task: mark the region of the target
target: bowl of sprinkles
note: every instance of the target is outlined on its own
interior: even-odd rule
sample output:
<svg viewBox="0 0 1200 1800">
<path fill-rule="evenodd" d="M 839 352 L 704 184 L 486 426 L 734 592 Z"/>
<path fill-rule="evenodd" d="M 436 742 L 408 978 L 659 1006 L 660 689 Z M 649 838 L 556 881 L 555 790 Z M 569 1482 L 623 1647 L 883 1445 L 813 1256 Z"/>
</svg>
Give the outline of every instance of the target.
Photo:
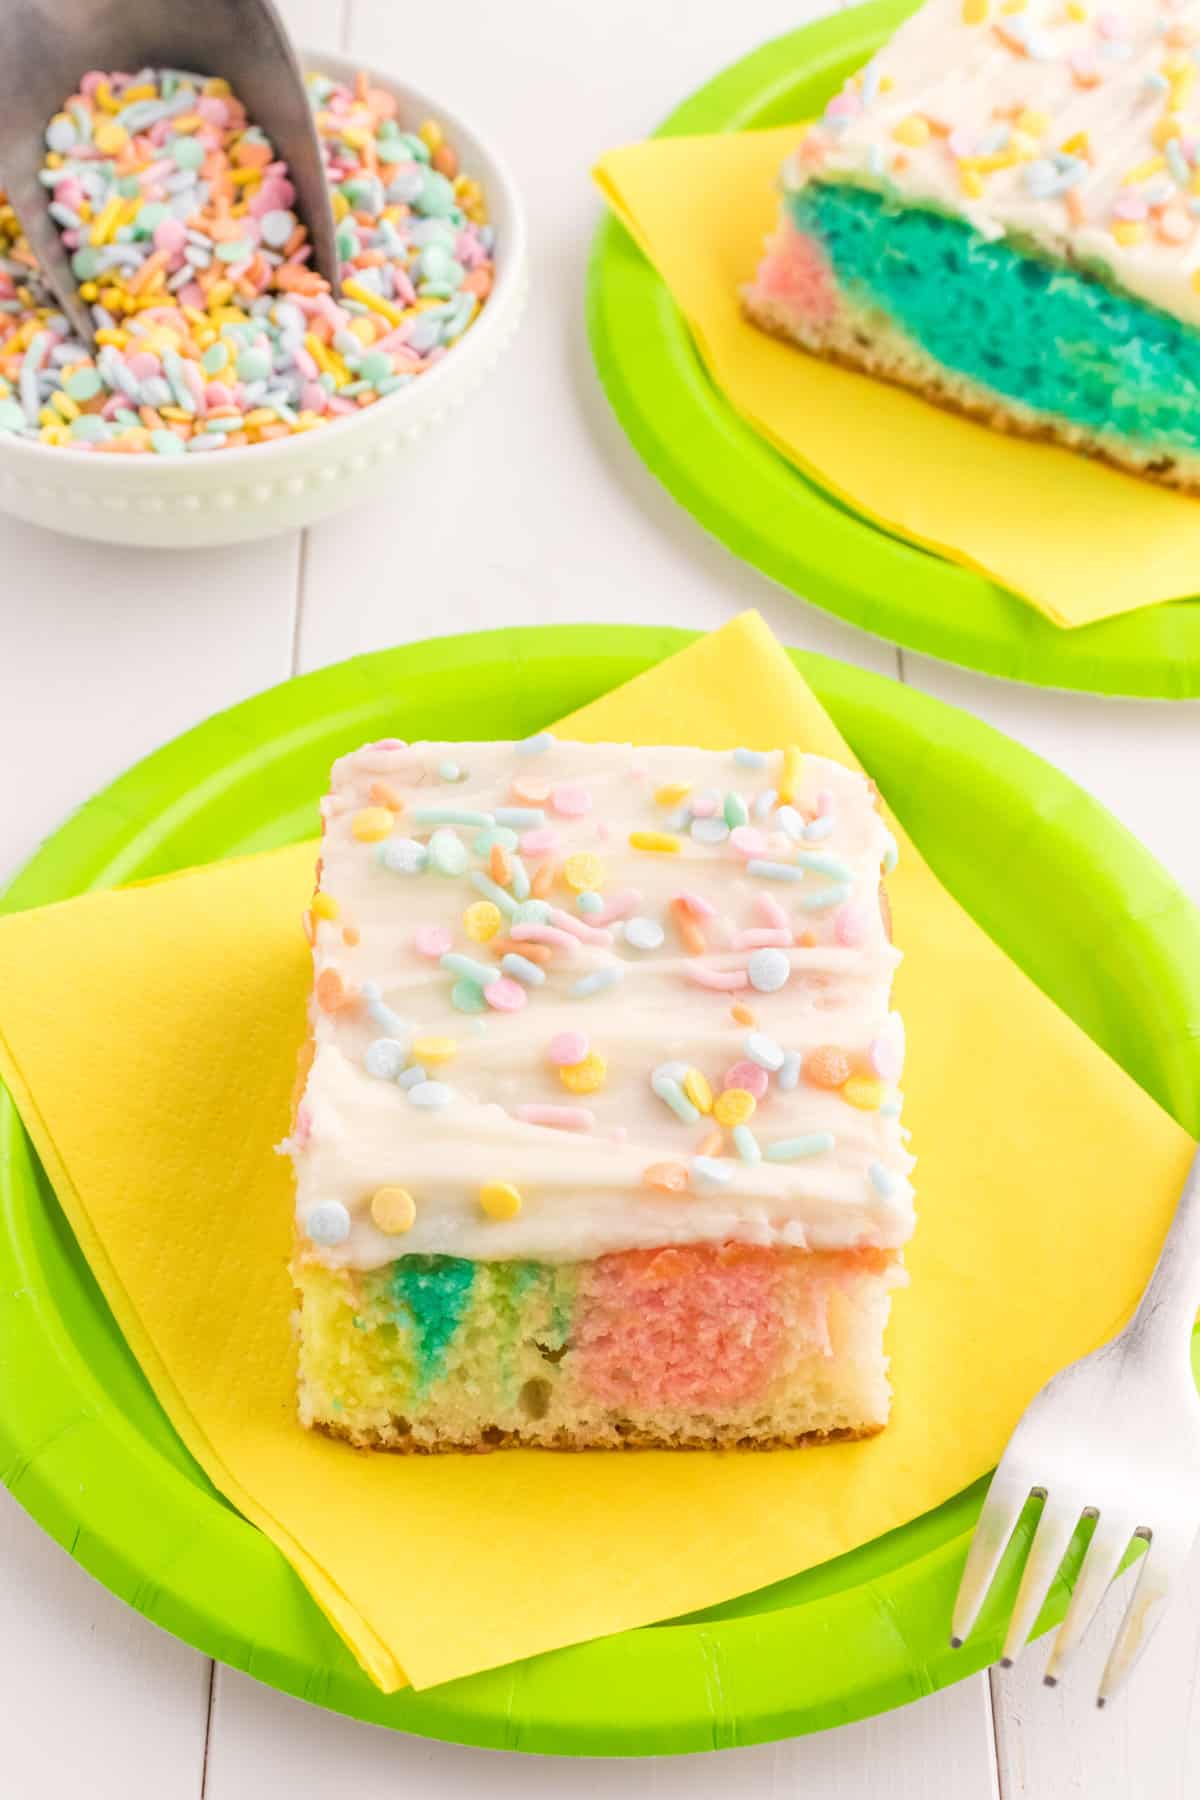
<svg viewBox="0 0 1200 1800">
<path fill-rule="evenodd" d="M 316 269 L 288 170 L 224 80 L 168 69 L 86 73 L 47 125 L 42 184 L 96 328 L 94 349 L 80 342 L 46 288 L 11 209 L 0 195 L 0 509 L 53 530 L 132 545 L 183 547 L 247 540 L 305 524 L 378 492 L 427 433 L 458 412 L 509 347 L 525 297 L 525 232 L 520 202 L 501 161 L 466 124 L 418 90 L 328 56 L 304 59 L 336 225 L 340 291 L 336 298 Z"/>
</svg>

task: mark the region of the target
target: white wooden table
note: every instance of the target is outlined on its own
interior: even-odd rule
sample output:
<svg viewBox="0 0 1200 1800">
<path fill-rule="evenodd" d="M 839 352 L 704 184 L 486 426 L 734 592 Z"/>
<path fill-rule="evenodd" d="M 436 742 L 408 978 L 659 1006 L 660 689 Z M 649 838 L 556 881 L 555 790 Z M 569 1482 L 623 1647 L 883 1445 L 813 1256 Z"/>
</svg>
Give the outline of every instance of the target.
<svg viewBox="0 0 1200 1800">
<path fill-rule="evenodd" d="M 402 494 L 304 534 L 190 559 L 79 544 L 5 523 L 0 662 L 0 872 L 11 870 L 67 812 L 132 761 L 215 710 L 297 672 L 401 641 L 506 623 L 652 620 L 709 628 L 754 604 L 785 641 L 832 653 L 948 698 L 1023 740 L 1101 797 L 1200 899 L 1200 834 L 1180 830 L 1181 802 L 1200 771 L 1200 705 L 1105 702 L 1001 685 L 900 653 L 804 607 L 710 542 L 643 469 L 610 416 L 590 365 L 583 324 L 584 263 L 596 216 L 587 169 L 602 148 L 640 136 L 710 72 L 822 7 L 802 0 L 761 0 L 746 9 L 708 0 L 530 0 L 506 8 L 483 0 L 425 7 L 380 0 L 289 0 L 285 7 L 299 41 L 383 64 L 463 108 L 508 155 L 529 201 L 534 249 L 534 299 L 520 342 L 460 432 L 432 445 Z M 536 1800 L 618 1796 L 924 1800 L 935 1792 L 961 1800 L 1181 1800 L 1200 1791 L 1200 1565 L 1151 1646 L 1130 1693 L 1103 1715 L 1092 1706 L 1104 1632 L 1093 1635 L 1065 1687 L 1042 1688 L 1043 1645 L 1011 1673 L 977 1677 L 883 1719 L 788 1744 L 710 1756 L 615 1765 L 520 1758 L 408 1739 L 307 1707 L 222 1668 L 161 1633 L 90 1580 L 0 1491 L 0 1691 L 5 1696 L 0 1793 L 18 1800 L 397 1800 L 455 1800 L 478 1792 Z"/>
</svg>

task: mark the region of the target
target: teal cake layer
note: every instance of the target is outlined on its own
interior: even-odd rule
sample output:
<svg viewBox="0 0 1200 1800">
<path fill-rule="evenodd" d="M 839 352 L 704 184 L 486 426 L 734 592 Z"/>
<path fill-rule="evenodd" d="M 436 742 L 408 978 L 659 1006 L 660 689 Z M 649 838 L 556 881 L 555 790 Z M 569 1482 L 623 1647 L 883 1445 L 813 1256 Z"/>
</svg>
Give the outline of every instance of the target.
<svg viewBox="0 0 1200 1800">
<path fill-rule="evenodd" d="M 813 182 L 786 197 L 787 212 L 796 229 L 820 243 L 842 294 L 861 307 L 879 309 L 918 346 L 949 370 L 1015 402 L 1055 416 L 1096 435 L 1178 450 L 1200 450 L 1200 331 L 1110 288 L 1096 276 L 1024 255 L 1004 241 L 989 241 L 964 221 L 929 210 L 897 207 L 875 192 L 841 184 Z"/>
</svg>

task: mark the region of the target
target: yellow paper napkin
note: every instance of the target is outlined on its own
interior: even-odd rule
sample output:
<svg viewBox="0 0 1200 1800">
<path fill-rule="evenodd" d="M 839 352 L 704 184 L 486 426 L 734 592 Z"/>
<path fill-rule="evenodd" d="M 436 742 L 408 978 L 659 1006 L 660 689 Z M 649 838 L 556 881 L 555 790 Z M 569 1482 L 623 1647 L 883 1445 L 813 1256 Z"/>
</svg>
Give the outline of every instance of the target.
<svg viewBox="0 0 1200 1800">
<path fill-rule="evenodd" d="M 1147 605 L 1195 595 L 1200 564 L 1200 503 L 1052 446 L 1006 437 L 891 386 L 822 362 L 755 329 L 739 313 L 738 292 L 752 277 L 778 213 L 777 177 L 781 163 L 799 139 L 799 125 L 765 131 L 657 139 L 613 151 L 601 160 L 594 175 L 605 197 L 662 277 L 686 319 L 712 378 L 746 420 L 810 478 L 883 528 L 985 575 L 1025 598 L 1060 626 L 1079 627 Z"/>
<path fill-rule="evenodd" d="M 1026 1401 L 1051 1371 L 1108 1335 L 1128 1313 L 1151 1266 L 1192 1150 L 1189 1138 L 1010 963 L 949 897 L 908 844 L 889 887 L 904 962 L 897 989 L 911 1038 L 906 1111 L 918 1153 L 920 1223 L 889 1335 L 896 1395 L 894 1423 L 869 1442 L 747 1456 L 660 1453 L 403 1457 L 357 1453 L 295 1424 L 289 1315 L 290 1169 L 271 1149 L 285 1132 L 310 965 L 296 920 L 311 891 L 312 844 L 0 919 L 0 1068 L 117 1320 L 181 1437 L 225 1496 L 279 1545 L 374 1680 L 387 1691 L 408 1679 L 418 1686 L 715 1603 L 840 1554 L 945 1500 L 991 1466 Z M 768 746 L 791 742 L 853 761 L 825 712 L 757 616 L 747 615 L 563 722 L 560 731 L 583 738 Z"/>
</svg>

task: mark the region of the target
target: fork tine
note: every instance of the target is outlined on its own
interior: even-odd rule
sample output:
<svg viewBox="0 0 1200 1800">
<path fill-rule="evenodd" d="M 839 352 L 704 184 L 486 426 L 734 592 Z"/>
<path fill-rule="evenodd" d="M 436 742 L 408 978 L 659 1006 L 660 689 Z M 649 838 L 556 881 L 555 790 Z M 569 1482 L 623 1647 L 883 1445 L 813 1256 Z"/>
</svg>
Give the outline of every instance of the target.
<svg viewBox="0 0 1200 1800">
<path fill-rule="evenodd" d="M 1056 1685 L 1070 1657 L 1085 1633 L 1104 1597 L 1110 1583 L 1115 1576 L 1132 1535 L 1133 1523 L 1129 1516 L 1102 1513 L 1084 1555 L 1066 1615 L 1057 1635 L 1044 1675 L 1046 1686 Z"/>
<path fill-rule="evenodd" d="M 1097 1704 L 1102 1707 L 1112 1698 L 1130 1674 L 1162 1616 L 1169 1593 L 1187 1558 L 1192 1534 L 1186 1531 L 1143 1531 L 1137 1534 L 1149 1537 L 1149 1547 L 1142 1559 L 1136 1581 L 1099 1686 Z"/>
<path fill-rule="evenodd" d="M 1048 1493 L 1021 1579 L 1001 1658 L 1002 1666 L 1009 1667 L 1026 1642 L 1071 1540 L 1082 1510 L 1077 1502 Z"/>
<path fill-rule="evenodd" d="M 970 1546 L 953 1611 L 951 1641 L 952 1647 L 959 1648 L 971 1632 L 1030 1492 L 1029 1487 L 1005 1471 L 1002 1464 L 993 1476 Z"/>
</svg>

